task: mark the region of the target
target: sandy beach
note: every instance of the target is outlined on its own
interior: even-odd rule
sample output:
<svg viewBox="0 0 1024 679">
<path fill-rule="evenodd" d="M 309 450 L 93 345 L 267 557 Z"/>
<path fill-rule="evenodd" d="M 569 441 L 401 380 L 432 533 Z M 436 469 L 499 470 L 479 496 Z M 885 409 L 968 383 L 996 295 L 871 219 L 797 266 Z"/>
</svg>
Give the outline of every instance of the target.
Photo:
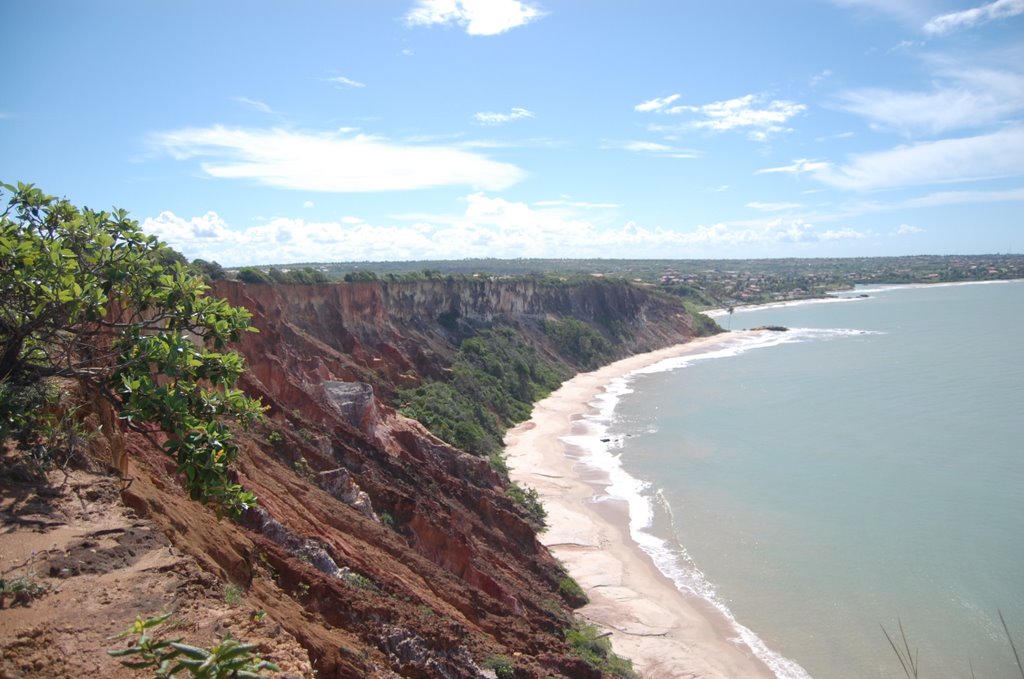
<svg viewBox="0 0 1024 679">
<path fill-rule="evenodd" d="M 590 373 L 579 374 L 534 407 L 531 419 L 509 431 L 505 440 L 512 480 L 537 490 L 548 512 L 548 528 L 540 537 L 587 593 L 591 602 L 577 613 L 610 632 L 615 652 L 631 659 L 636 670 L 651 678 L 752 678 L 776 676 L 746 646 L 732 639 L 737 635 L 722 614 L 700 598 L 680 592 L 630 537 L 626 502 L 613 501 L 594 502 L 593 497 L 603 495 L 608 478 L 575 462 L 577 457 L 560 438 L 570 433 L 574 422 L 591 410 L 589 404 L 613 379 L 665 359 L 713 349 L 726 341 L 721 334 L 622 360 Z"/>
</svg>

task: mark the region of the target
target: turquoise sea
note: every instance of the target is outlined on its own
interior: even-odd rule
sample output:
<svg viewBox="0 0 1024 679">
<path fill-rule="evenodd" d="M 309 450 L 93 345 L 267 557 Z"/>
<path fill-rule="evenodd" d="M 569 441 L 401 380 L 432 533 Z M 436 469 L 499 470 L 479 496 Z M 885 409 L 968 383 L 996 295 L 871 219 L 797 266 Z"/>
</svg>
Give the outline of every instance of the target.
<svg viewBox="0 0 1024 679">
<path fill-rule="evenodd" d="M 583 461 L 611 473 L 608 495 L 630 500 L 632 535 L 678 585 L 708 599 L 733 621 L 738 643 L 747 643 L 783 677 L 856 679 L 905 676 L 881 629 L 897 635 L 900 620 L 912 649 L 918 649 L 921 678 L 1020 676 L 997 613 L 1001 609 L 1020 650 L 1024 653 L 1024 281 L 1002 283 L 864 288 L 832 301 L 745 309 L 716 320 L 735 329 L 773 324 L 792 330 L 730 340 L 727 348 L 700 356 L 669 360 L 614 382 L 595 404 L 596 411 L 568 441 L 589 451 Z"/>
</svg>

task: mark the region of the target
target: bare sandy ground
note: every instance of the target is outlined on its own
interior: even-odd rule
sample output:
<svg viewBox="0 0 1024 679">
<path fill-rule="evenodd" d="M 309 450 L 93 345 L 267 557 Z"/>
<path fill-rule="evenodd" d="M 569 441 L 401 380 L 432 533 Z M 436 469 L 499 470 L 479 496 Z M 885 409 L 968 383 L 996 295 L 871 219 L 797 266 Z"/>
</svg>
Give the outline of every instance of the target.
<svg viewBox="0 0 1024 679">
<path fill-rule="evenodd" d="M 537 490 L 547 510 L 549 528 L 540 537 L 584 589 L 592 602 L 578 611 L 582 616 L 610 632 L 615 652 L 631 659 L 636 669 L 651 678 L 755 678 L 776 676 L 745 645 L 733 640 L 736 634 L 722 614 L 698 597 L 680 592 L 630 537 L 626 503 L 615 501 L 593 502 L 608 483 L 591 469 L 581 468 L 560 438 L 570 433 L 574 421 L 590 410 L 589 404 L 613 379 L 665 359 L 707 351 L 729 340 L 719 335 L 624 359 L 596 371 L 578 375 L 535 406 L 531 419 L 508 431 L 505 442 L 512 479 Z"/>
</svg>

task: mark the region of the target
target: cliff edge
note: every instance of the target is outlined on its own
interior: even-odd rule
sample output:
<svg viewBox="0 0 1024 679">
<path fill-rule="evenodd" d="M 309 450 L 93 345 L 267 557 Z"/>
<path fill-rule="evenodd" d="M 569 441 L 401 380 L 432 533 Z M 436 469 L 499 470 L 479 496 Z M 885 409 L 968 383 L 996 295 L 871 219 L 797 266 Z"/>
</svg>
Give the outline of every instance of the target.
<svg viewBox="0 0 1024 679">
<path fill-rule="evenodd" d="M 80 456 L 92 470 L 52 471 L 48 486 L 4 466 L 4 531 L 0 538 L 4 578 L 34 578 L 40 590 L 33 598 L 0 608 L 0 676 L 132 675 L 100 650 L 106 636 L 129 626 L 135 618 L 175 610 L 179 635 L 212 640 L 227 632 L 257 643 L 262 654 L 295 675 L 354 677 L 494 677 L 494 658 L 506 659 L 517 677 L 599 677 L 601 673 L 571 653 L 562 633 L 572 625 L 573 594 L 564 587 L 565 572 L 538 541 L 524 509 L 506 495 L 507 481 L 484 459 L 451 447 L 391 406 L 398 390 L 445 377 L 462 341 L 487 328 L 510 328 L 543 358 L 582 370 L 578 357 L 566 355 L 545 330 L 547 322 L 576 318 L 607 338 L 611 359 L 679 343 L 693 336 L 693 322 L 679 303 L 622 282 L 446 280 L 304 285 L 249 285 L 221 280 L 212 292 L 252 311 L 259 334 L 248 334 L 237 347 L 250 367 L 240 385 L 268 406 L 266 423 L 239 435 L 238 480 L 261 499 L 238 523 L 222 520 L 185 496 L 167 455 L 139 436 L 100 424 L 104 414 L 84 401 L 77 412 L 99 432 Z M 99 465 L 111 445 L 130 451 L 129 479 L 118 481 Z M 90 570 L 75 566 L 97 553 L 126 555 Z M 67 613 L 75 605 L 99 614 L 91 619 Z"/>
</svg>

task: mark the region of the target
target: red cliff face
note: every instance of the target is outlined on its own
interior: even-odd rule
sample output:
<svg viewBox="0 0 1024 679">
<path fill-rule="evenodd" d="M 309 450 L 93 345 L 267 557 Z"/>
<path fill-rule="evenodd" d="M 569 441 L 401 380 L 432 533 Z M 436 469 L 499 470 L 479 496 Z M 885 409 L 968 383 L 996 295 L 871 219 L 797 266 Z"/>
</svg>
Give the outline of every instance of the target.
<svg viewBox="0 0 1024 679">
<path fill-rule="evenodd" d="M 227 281 L 219 282 L 213 293 L 252 310 L 261 335 L 248 335 L 242 343 L 252 370 L 273 381 L 267 370 L 272 366 L 368 382 L 388 393 L 395 387 L 417 382 L 422 376 L 436 376 L 449 362 L 460 341 L 477 329 L 498 322 L 517 328 L 543 350 L 547 345 L 541 329 L 544 318 L 576 317 L 614 335 L 613 327 L 626 328 L 614 345 L 618 357 L 658 348 L 693 337 L 692 321 L 679 304 L 630 285 L 596 280 L 575 284 L 552 284 L 530 280 L 426 280 L 411 282 L 369 282 L 311 285 L 244 285 Z M 257 347 L 268 354 L 253 355 Z M 291 361 L 286 367 L 278 361 Z"/>
<path fill-rule="evenodd" d="M 135 509 L 160 524 L 173 542 L 216 573 L 244 587 L 272 619 L 302 643 L 322 676 L 478 677 L 487 657 L 498 653 L 513 659 L 519 677 L 600 676 L 569 653 L 559 633 L 571 624 L 571 610 L 558 592 L 562 571 L 536 537 L 522 509 L 504 495 L 502 481 L 485 460 L 460 452 L 432 436 L 422 426 L 397 414 L 387 403 L 397 388 L 443 373 L 462 338 L 498 320 L 515 327 L 547 352 L 540 326 L 544 318 L 576 317 L 602 328 L 615 321 L 630 339 L 615 346 L 620 356 L 687 340 L 691 335 L 690 318 L 678 306 L 625 284 L 545 285 L 537 282 L 423 281 L 411 283 L 374 282 L 307 286 L 267 286 L 220 282 L 213 292 L 251 310 L 259 333 L 247 335 L 239 346 L 251 369 L 241 385 L 269 405 L 267 424 L 240 436 L 239 481 L 259 495 L 260 507 L 249 512 L 241 526 L 217 519 L 180 493 L 167 457 L 138 440 L 129 440 L 136 455 L 135 481 L 124 495 Z"/>
</svg>

